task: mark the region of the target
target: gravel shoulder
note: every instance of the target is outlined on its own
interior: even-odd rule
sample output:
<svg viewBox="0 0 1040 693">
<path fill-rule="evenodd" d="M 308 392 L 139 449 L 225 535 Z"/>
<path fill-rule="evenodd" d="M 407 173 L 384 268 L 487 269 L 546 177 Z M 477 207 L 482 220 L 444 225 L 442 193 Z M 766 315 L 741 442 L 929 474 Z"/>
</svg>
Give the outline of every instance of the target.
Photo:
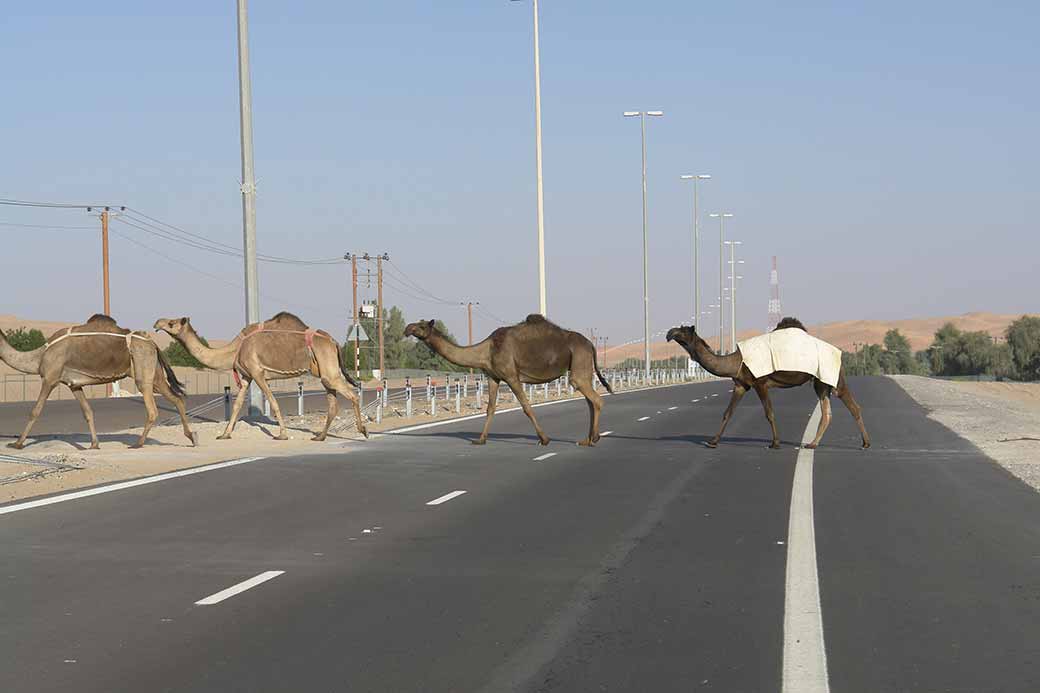
<svg viewBox="0 0 1040 693">
<path fill-rule="evenodd" d="M 929 416 L 977 446 L 985 454 L 1036 490 L 1040 492 L 1040 383 L 977 382 L 951 381 L 904 375 L 891 377 L 912 397 L 929 411 Z"/>
</svg>

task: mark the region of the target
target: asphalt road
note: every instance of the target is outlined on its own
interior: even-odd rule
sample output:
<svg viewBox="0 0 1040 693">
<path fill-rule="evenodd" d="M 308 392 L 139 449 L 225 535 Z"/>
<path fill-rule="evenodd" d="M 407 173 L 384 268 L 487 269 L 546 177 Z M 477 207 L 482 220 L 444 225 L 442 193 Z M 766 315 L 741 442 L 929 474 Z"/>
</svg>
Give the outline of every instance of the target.
<svg viewBox="0 0 1040 693">
<path fill-rule="evenodd" d="M 768 450 L 768 428 L 757 401 L 744 400 L 718 450 L 704 448 L 728 399 L 728 383 L 711 383 L 628 393 L 606 399 L 602 430 L 613 431 L 592 451 L 574 446 L 586 427 L 587 410 L 579 401 L 535 409 L 554 443 L 539 448 L 522 413 L 499 414 L 487 447 L 471 446 L 480 418 L 351 445 L 349 454 L 265 460 L 7 514 L 0 505 L 0 691 L 780 691 L 784 662 L 788 523 L 798 447 L 815 402 L 810 389 L 774 393 L 783 450 Z M 826 664 L 830 691 L 1040 691 L 1040 497 L 938 424 L 889 380 L 853 380 L 876 446 L 861 452 L 851 416 L 836 402 L 834 421 L 814 461 L 815 540 Z M 195 604 L 268 570 L 285 572 L 212 605 Z M 427 503 L 464 490 L 435 506 Z"/>
</svg>

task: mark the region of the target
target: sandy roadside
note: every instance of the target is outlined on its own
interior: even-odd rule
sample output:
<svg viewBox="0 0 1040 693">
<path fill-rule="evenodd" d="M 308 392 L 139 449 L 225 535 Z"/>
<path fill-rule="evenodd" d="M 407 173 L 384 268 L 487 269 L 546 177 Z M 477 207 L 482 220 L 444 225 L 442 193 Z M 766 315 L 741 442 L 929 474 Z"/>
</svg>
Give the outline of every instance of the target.
<svg viewBox="0 0 1040 693">
<path fill-rule="evenodd" d="M 929 411 L 929 416 L 979 447 L 985 454 L 1035 489 L 1040 492 L 1040 440 L 1021 440 L 1025 438 L 1040 439 L 1040 383 L 972 382 L 939 380 L 917 376 L 889 376 L 903 387 L 905 391 Z"/>
</svg>

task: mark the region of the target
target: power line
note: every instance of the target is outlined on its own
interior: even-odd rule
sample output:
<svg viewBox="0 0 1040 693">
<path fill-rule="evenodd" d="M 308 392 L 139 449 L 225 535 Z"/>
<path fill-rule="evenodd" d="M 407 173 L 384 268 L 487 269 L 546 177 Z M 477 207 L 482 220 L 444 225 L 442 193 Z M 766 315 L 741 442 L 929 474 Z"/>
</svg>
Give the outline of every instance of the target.
<svg viewBox="0 0 1040 693">
<path fill-rule="evenodd" d="M 53 230 L 92 230 L 96 228 L 93 226 L 77 226 L 55 225 L 31 224 L 27 224 L 12 222 L 0 222 L 0 226 L 19 228 Z"/>
<path fill-rule="evenodd" d="M 118 207 L 119 205 L 108 203 L 89 203 L 85 204 L 71 203 L 30 201 L 6 198 L 0 198 L 0 205 L 13 206 L 43 208 L 80 209 L 86 209 L 94 207 Z"/>
</svg>

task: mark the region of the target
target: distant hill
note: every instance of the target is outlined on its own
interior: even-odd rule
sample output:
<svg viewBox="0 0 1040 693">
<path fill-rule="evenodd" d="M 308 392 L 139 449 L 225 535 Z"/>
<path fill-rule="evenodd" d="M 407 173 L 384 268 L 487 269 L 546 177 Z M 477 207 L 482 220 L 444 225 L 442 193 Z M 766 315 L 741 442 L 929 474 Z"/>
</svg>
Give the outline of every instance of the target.
<svg viewBox="0 0 1040 693">
<path fill-rule="evenodd" d="M 984 331 L 995 337 L 1003 337 L 1006 327 L 1021 316 L 980 312 L 973 312 L 958 316 L 893 320 L 858 320 L 835 322 L 809 326 L 810 333 L 845 350 L 853 351 L 856 344 L 882 343 L 884 335 L 889 329 L 898 329 L 910 342 L 915 351 L 930 346 L 935 332 L 946 322 L 951 322 L 960 329 L 966 331 Z M 608 364 L 633 357 L 642 358 L 643 348 L 641 343 L 608 348 Z M 652 359 L 665 359 L 675 355 L 686 356 L 685 351 L 675 345 L 660 340 L 651 344 Z M 748 330 L 737 334 L 738 341 L 761 333 L 761 331 Z M 713 335 L 704 336 L 710 344 L 715 345 L 718 339 Z M 727 351 L 729 347 L 728 334 L 725 341 Z"/>
</svg>

